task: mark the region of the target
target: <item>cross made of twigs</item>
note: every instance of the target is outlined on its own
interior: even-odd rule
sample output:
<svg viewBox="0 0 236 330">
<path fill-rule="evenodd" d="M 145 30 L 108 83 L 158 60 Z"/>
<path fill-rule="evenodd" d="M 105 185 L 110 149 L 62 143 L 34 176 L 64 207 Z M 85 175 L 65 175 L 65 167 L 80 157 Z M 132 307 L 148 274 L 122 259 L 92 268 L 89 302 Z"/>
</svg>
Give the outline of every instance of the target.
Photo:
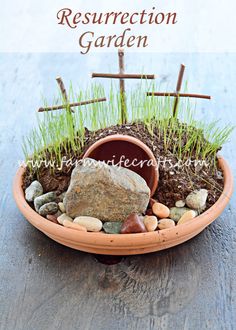
<svg viewBox="0 0 236 330">
<path fill-rule="evenodd" d="M 125 73 L 124 54 L 124 50 L 122 49 L 118 49 L 119 69 L 119 73 L 115 74 L 111 73 L 92 73 L 92 78 L 110 78 L 119 79 L 120 83 L 119 85 L 120 89 L 119 93 L 120 93 L 121 114 L 121 120 L 122 124 L 128 123 L 127 122 L 127 107 L 126 103 L 125 86 L 125 79 L 155 79 L 155 75 L 153 74 L 131 74 Z"/>
<path fill-rule="evenodd" d="M 171 97 L 175 97 L 175 101 L 173 107 L 173 116 L 176 116 L 177 112 L 178 104 L 180 96 L 181 97 L 198 98 L 207 99 L 211 99 L 211 96 L 207 95 L 198 94 L 186 93 L 180 93 L 181 88 L 184 74 L 185 69 L 185 65 L 181 64 L 178 76 L 176 88 L 176 91 L 172 93 L 170 92 L 147 92 L 147 96 L 158 96 Z"/>
</svg>

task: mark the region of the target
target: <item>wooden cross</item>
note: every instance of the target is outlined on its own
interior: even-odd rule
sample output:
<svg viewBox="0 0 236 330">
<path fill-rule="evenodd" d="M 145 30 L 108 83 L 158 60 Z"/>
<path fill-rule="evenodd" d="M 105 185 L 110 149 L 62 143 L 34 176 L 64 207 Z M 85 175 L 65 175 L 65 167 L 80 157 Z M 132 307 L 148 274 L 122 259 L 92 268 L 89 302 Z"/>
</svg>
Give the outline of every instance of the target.
<svg viewBox="0 0 236 330">
<path fill-rule="evenodd" d="M 129 74 L 125 73 L 124 56 L 124 50 L 122 49 L 118 49 L 119 69 L 119 73 L 115 74 L 109 73 L 92 73 L 92 78 L 112 78 L 119 79 L 120 83 L 120 92 L 121 112 L 121 118 L 122 124 L 128 123 L 127 122 L 127 107 L 126 103 L 125 86 L 125 80 L 123 79 L 155 79 L 155 75 L 153 73 L 152 75 L 148 74 Z"/>
<path fill-rule="evenodd" d="M 74 107 L 81 106 L 98 102 L 101 102 L 106 101 L 106 97 L 89 100 L 79 102 L 69 103 L 69 101 L 65 87 L 61 77 L 57 77 L 56 80 L 58 84 L 61 91 L 64 103 L 65 104 L 60 105 L 56 105 L 48 107 L 40 107 L 38 110 L 38 112 L 51 111 L 57 110 L 66 109 L 70 111 L 70 113 L 74 112 L 75 111 L 70 108 Z"/>
<path fill-rule="evenodd" d="M 211 99 L 211 96 L 207 95 L 196 94 L 184 93 L 180 93 L 181 88 L 185 69 L 185 65 L 181 64 L 176 87 L 176 92 L 172 93 L 168 92 L 147 92 L 147 96 L 164 96 L 175 97 L 175 100 L 173 108 L 173 116 L 176 116 L 179 99 L 181 97 L 199 98 L 206 99 Z"/>
</svg>

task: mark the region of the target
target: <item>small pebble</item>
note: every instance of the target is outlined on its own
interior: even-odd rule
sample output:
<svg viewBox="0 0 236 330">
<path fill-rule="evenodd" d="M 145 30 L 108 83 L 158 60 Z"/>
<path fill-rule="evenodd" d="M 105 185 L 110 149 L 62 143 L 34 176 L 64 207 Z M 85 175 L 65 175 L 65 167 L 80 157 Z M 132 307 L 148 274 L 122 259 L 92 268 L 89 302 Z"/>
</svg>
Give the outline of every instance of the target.
<svg viewBox="0 0 236 330">
<path fill-rule="evenodd" d="M 122 224 L 122 222 L 106 222 L 103 224 L 103 228 L 106 233 L 111 234 L 119 234 L 121 230 Z"/>
<path fill-rule="evenodd" d="M 175 225 L 175 221 L 174 221 L 171 219 L 165 218 L 167 219 L 162 219 L 158 221 L 158 228 L 161 230 L 174 227 Z"/>
<path fill-rule="evenodd" d="M 36 180 L 32 182 L 29 187 L 26 188 L 25 193 L 25 199 L 29 202 L 33 202 L 35 198 L 41 196 L 43 193 L 43 188 L 41 184 Z"/>
<path fill-rule="evenodd" d="M 54 223 L 58 224 L 57 219 L 58 218 L 54 215 L 56 214 L 50 215 L 48 214 L 46 217 L 48 220 Z"/>
<path fill-rule="evenodd" d="M 64 213 L 62 214 L 58 217 L 57 218 L 58 223 L 62 225 L 64 224 L 62 223 L 66 220 L 72 222 L 73 222 L 73 219 L 66 214 Z"/>
<path fill-rule="evenodd" d="M 147 232 L 147 231 L 144 224 L 137 213 L 131 213 L 123 223 L 121 229 L 121 234 L 138 233 L 142 233 Z"/>
<path fill-rule="evenodd" d="M 53 202 L 50 202 L 45 204 L 40 207 L 38 213 L 42 216 L 44 216 L 54 214 L 58 211 L 58 207 L 57 203 Z"/>
<path fill-rule="evenodd" d="M 101 231 L 103 225 L 101 220 L 98 219 L 93 217 L 87 216 L 78 216 L 80 217 L 76 217 L 73 222 L 74 223 L 78 224 L 86 228 L 88 230 L 86 231 L 97 232 Z"/>
<path fill-rule="evenodd" d="M 170 208 L 170 213 L 169 217 L 173 220 L 177 222 L 182 216 L 182 215 L 188 211 L 190 211 L 190 209 L 185 207 L 179 208 L 181 207 L 174 207 Z"/>
<path fill-rule="evenodd" d="M 79 231 L 82 231 L 86 232 L 87 230 L 86 228 L 76 223 L 72 222 L 68 220 L 64 220 L 63 222 L 63 226 L 67 227 L 68 228 L 75 229 Z"/>
<path fill-rule="evenodd" d="M 176 200 L 175 206 L 179 208 L 186 206 L 185 205 L 185 201 L 181 200 L 177 201 Z"/>
<path fill-rule="evenodd" d="M 59 202 L 58 205 L 61 212 L 64 213 L 66 212 L 65 207 L 63 203 L 64 202 Z"/>
<path fill-rule="evenodd" d="M 151 232 L 156 230 L 158 222 L 157 218 L 154 216 L 150 216 L 146 215 L 144 218 L 144 224 L 148 232 Z"/>
<path fill-rule="evenodd" d="M 196 217 L 197 213 L 195 212 L 197 211 L 191 210 L 187 212 L 183 214 L 183 215 L 180 219 L 177 224 L 178 225 L 185 223 L 192 219 Z"/>
<path fill-rule="evenodd" d="M 208 191 L 205 189 L 198 189 L 200 190 L 195 190 L 188 195 L 186 199 L 186 203 L 188 207 L 195 210 L 202 211 L 204 210 L 206 206 L 206 202 L 208 195 Z"/>
<path fill-rule="evenodd" d="M 54 202 L 55 201 L 57 197 L 55 192 L 49 192 L 47 193 L 35 198 L 34 201 L 34 205 L 36 212 L 39 212 L 40 207 L 45 204 L 50 202 Z"/>
<path fill-rule="evenodd" d="M 154 214 L 160 218 L 167 218 L 169 216 L 170 212 L 169 208 L 163 204 L 157 202 L 152 205 L 152 210 Z"/>
</svg>

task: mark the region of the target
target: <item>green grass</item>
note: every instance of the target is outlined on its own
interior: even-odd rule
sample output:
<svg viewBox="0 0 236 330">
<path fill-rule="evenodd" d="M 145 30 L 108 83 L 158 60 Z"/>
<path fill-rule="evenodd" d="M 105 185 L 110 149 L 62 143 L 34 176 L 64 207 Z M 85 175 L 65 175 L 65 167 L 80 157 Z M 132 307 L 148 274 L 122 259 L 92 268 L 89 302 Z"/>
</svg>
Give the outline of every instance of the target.
<svg viewBox="0 0 236 330">
<path fill-rule="evenodd" d="M 171 148 L 178 159 L 184 160 L 188 158 L 201 159 L 216 159 L 217 152 L 228 139 L 233 129 L 231 125 L 220 128 L 219 122 L 206 123 L 195 120 L 195 114 L 197 110 L 191 105 L 190 100 L 184 99 L 180 100 L 176 118 L 172 117 L 173 102 L 174 98 L 166 97 L 145 96 L 147 91 L 155 91 L 160 90 L 160 86 L 156 86 L 154 82 L 142 81 L 135 89 L 128 92 L 126 96 L 128 113 L 128 123 L 143 122 L 152 136 L 157 135 L 159 139 L 163 138 L 165 151 Z M 67 109 L 40 113 L 36 114 L 38 118 L 37 125 L 23 140 L 23 150 L 26 160 L 39 161 L 49 159 L 56 161 L 59 165 L 65 150 L 71 156 L 81 154 L 84 146 L 84 142 L 85 127 L 93 131 L 121 123 L 121 107 L 119 93 L 117 89 L 111 84 L 108 94 L 101 85 L 94 84 L 84 90 L 75 92 L 71 83 L 68 95 L 70 102 L 74 102 L 107 96 L 107 102 L 102 102 L 75 108 L 72 109 L 76 112 L 72 113 Z M 57 105 L 64 102 L 63 98 L 59 95 Z M 186 142 L 183 146 L 183 137 L 185 137 Z M 44 100 L 44 106 L 48 105 Z"/>
</svg>

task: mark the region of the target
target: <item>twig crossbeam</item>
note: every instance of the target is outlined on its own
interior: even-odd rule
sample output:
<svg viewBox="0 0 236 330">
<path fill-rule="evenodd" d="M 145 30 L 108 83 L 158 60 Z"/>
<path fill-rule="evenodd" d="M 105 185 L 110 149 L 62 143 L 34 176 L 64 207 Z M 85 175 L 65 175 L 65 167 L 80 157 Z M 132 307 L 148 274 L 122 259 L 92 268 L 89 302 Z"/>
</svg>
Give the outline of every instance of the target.
<svg viewBox="0 0 236 330">
<path fill-rule="evenodd" d="M 147 96 L 164 96 L 169 97 L 167 96 L 174 97 L 181 97 L 198 98 L 207 99 L 211 99 L 211 96 L 207 95 L 198 94 L 186 93 L 180 93 L 172 92 L 174 93 L 164 92 L 147 92 Z"/>
<path fill-rule="evenodd" d="M 106 78 L 123 79 L 155 79 L 155 75 L 153 74 L 128 74 L 124 73 L 124 74 L 119 73 L 115 74 L 107 73 L 92 73 L 92 78 Z"/>
<path fill-rule="evenodd" d="M 154 96 L 175 97 L 175 100 L 173 108 L 173 116 L 176 116 L 179 99 L 181 97 L 197 98 L 206 99 L 211 99 L 211 96 L 207 95 L 200 94 L 186 93 L 180 93 L 181 88 L 184 74 L 185 68 L 186 67 L 182 64 L 181 64 L 179 72 L 178 77 L 176 88 L 176 92 L 147 92 L 147 96 Z"/>
<path fill-rule="evenodd" d="M 90 100 L 84 101 L 72 103 L 60 105 L 57 106 L 45 107 L 44 108 L 42 107 L 38 109 L 38 112 L 51 111 L 64 109 L 70 107 L 74 107 L 81 106 L 85 105 L 99 102 L 103 102 L 107 100 L 106 99 L 105 97 L 103 98 L 94 99 Z"/>
<path fill-rule="evenodd" d="M 122 124 L 126 123 L 128 118 L 127 113 L 126 97 L 125 90 L 125 80 L 123 79 L 155 79 L 155 75 L 153 74 L 128 74 L 123 71 L 125 71 L 124 56 L 124 52 L 123 48 L 118 50 L 119 68 L 119 73 L 111 74 L 113 73 L 92 73 L 92 78 L 106 78 L 119 79 L 120 83 L 120 94 L 121 114 L 121 120 Z"/>
<path fill-rule="evenodd" d="M 75 111 L 71 108 L 85 105 L 99 102 L 103 102 L 107 100 L 106 99 L 105 97 L 101 98 L 99 98 L 83 101 L 71 103 L 69 103 L 69 100 L 67 94 L 66 89 L 63 82 L 61 77 L 57 77 L 56 80 L 58 84 L 61 91 L 64 103 L 65 104 L 60 105 L 56 105 L 47 107 L 40 107 L 38 110 L 38 112 L 44 112 L 57 110 L 66 109 L 70 111 L 71 113 Z"/>
</svg>

